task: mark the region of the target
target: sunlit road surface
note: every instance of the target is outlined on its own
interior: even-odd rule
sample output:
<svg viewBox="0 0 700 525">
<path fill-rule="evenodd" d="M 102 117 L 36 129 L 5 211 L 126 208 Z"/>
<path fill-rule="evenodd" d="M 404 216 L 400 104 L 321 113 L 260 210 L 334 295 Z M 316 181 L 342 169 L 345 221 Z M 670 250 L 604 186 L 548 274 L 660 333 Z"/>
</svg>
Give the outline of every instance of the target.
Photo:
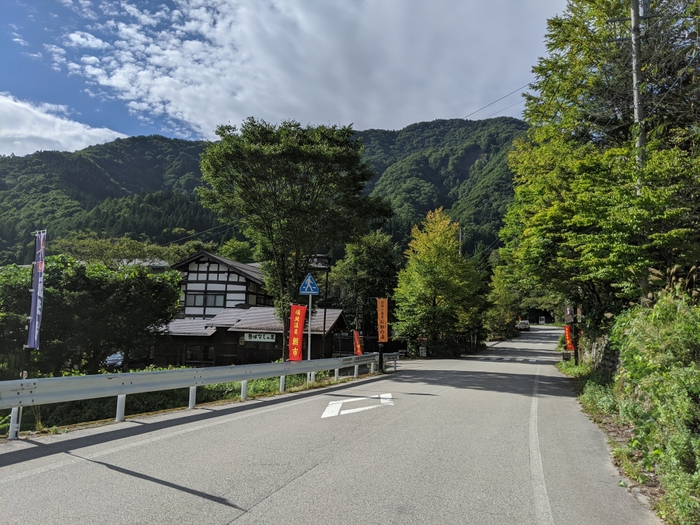
<svg viewBox="0 0 700 525">
<path fill-rule="evenodd" d="M 661 523 L 618 484 L 621 478 L 611 463 L 604 435 L 582 414 L 568 382 L 553 366 L 559 355 L 553 351 L 560 332 L 537 326 L 512 342 L 499 343 L 474 356 L 457 360 L 401 361 L 396 373 L 311 392 L 179 412 L 53 436 L 31 437 L 12 442 L 0 442 L 0 523 L 9 524 L 468 524 L 644 525 Z"/>
</svg>

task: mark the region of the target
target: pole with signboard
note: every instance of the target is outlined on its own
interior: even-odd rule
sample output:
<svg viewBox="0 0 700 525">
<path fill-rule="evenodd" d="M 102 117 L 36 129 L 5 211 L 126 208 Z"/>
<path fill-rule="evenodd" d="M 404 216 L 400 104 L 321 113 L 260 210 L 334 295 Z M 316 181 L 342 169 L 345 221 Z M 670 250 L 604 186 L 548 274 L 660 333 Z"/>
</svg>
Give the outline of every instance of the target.
<svg viewBox="0 0 700 525">
<path fill-rule="evenodd" d="M 31 349 L 39 350 L 40 340 L 40 327 L 43 313 L 44 293 L 44 278 L 46 243 L 46 230 L 35 231 L 35 254 L 33 267 L 32 294 L 29 319 L 27 344 L 23 346 L 23 366 L 29 367 L 31 360 Z M 21 425 L 22 413 L 22 407 L 12 409 L 8 437 L 11 440 L 17 439 Z M 28 379 L 28 373 L 25 369 L 20 375 L 21 379 Z"/>
<path fill-rule="evenodd" d="M 311 327 L 312 297 L 315 295 L 319 295 L 319 289 L 311 273 L 308 273 L 301 285 L 299 291 L 299 295 L 308 295 L 309 299 L 308 314 L 309 318 L 308 323 L 308 353 L 307 351 L 308 360 L 311 360 Z M 315 382 L 315 372 L 307 374 L 307 382 Z"/>
</svg>

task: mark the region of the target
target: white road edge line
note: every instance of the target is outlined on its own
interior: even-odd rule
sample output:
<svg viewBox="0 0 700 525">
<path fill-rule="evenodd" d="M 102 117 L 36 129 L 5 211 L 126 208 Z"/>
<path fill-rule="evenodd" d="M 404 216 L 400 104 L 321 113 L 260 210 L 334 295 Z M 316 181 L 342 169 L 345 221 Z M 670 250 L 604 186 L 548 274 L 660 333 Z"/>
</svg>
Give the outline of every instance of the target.
<svg viewBox="0 0 700 525">
<path fill-rule="evenodd" d="M 529 439 L 531 480 L 536 518 L 537 525 L 554 525 L 551 507 L 547 492 L 542 463 L 538 434 L 538 392 L 540 365 L 538 365 L 536 371 L 531 400 L 529 428 Z"/>
</svg>

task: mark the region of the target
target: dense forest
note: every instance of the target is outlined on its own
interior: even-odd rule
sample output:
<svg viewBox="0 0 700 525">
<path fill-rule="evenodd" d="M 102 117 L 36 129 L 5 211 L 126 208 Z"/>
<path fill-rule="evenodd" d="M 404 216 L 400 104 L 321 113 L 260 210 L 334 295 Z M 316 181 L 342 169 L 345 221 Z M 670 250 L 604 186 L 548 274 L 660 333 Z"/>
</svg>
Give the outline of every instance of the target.
<svg viewBox="0 0 700 525">
<path fill-rule="evenodd" d="M 230 229 L 221 228 L 214 214 L 201 206 L 193 189 L 201 184 L 200 155 L 208 143 L 153 136 L 140 136 L 123 139 L 73 152 L 44 151 L 21 157 L 9 156 L 0 157 L 0 264 L 30 262 L 33 243 L 32 230 L 47 229 L 52 240 L 74 232 L 90 230 L 103 237 L 125 237 L 162 244 L 189 238 L 193 233 L 214 230 L 205 240 L 221 241 L 233 235 Z M 368 192 L 387 198 L 396 214 L 386 229 L 403 247 L 407 244 L 412 226 L 420 222 L 429 211 L 442 206 L 451 218 L 461 224 L 468 250 L 480 243 L 494 245 L 507 204 L 512 200 L 512 175 L 507 166 L 507 154 L 514 138 L 525 130 L 525 125 L 516 119 L 499 118 L 481 121 L 439 120 L 415 124 L 398 131 L 376 130 L 359 131 L 355 134 L 364 141 L 364 157 L 377 175 L 368 185 Z"/>
</svg>

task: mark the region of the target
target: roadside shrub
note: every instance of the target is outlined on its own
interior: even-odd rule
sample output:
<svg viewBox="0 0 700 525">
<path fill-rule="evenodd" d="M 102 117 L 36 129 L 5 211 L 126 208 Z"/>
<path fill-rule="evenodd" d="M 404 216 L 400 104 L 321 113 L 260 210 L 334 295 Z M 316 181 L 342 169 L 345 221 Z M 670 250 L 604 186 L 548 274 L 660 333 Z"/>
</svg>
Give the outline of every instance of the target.
<svg viewBox="0 0 700 525">
<path fill-rule="evenodd" d="M 700 523 L 700 309 L 680 293 L 662 295 L 653 307 L 636 307 L 620 315 L 612 330 L 611 341 L 619 348 L 621 365 L 614 389 L 621 416 L 635 426 L 635 435 L 630 444 L 640 452 L 643 466 L 648 470 L 655 469 L 666 492 L 659 504 L 659 510 L 662 517 L 672 523 L 687 525 Z"/>
</svg>

